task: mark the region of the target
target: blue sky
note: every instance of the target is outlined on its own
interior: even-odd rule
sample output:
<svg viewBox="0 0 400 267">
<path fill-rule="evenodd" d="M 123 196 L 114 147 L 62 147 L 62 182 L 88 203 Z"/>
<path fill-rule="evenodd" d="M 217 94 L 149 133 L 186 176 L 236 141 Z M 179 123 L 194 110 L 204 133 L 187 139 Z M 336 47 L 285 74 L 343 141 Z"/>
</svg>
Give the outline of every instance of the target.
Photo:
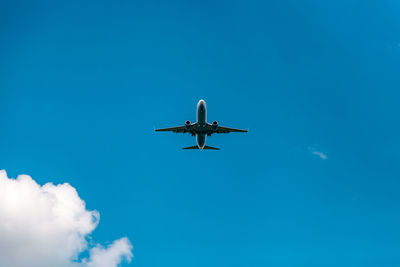
<svg viewBox="0 0 400 267">
<path fill-rule="evenodd" d="M 394 266 L 400 265 L 399 159 L 400 109 L 398 102 L 400 95 L 400 3 L 396 1 L 315 0 L 301 1 L 141 1 L 1 1 L 0 6 L 0 148 L 0 169 L 6 169 L 11 178 L 23 173 L 31 175 L 37 182 L 69 183 L 76 188 L 89 209 L 97 209 L 101 215 L 101 221 L 92 238 L 104 243 L 126 235 L 133 244 L 135 257 L 130 266 Z M 249 133 L 211 136 L 207 141 L 208 145 L 220 147 L 221 151 L 181 151 L 182 147 L 194 145 L 196 140 L 189 135 L 153 132 L 154 127 L 180 126 L 187 120 L 195 121 L 196 102 L 202 98 L 207 101 L 209 121 L 216 120 L 222 125 L 250 129 Z"/>
</svg>

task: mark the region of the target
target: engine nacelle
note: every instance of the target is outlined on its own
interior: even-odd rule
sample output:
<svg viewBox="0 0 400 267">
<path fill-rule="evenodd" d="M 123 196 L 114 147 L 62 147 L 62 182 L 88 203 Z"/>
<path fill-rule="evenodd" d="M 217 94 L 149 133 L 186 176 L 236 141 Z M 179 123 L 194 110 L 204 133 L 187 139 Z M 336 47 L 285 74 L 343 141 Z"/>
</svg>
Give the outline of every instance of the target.
<svg viewBox="0 0 400 267">
<path fill-rule="evenodd" d="M 212 129 L 215 130 L 218 128 L 218 122 L 217 121 L 213 121 L 212 124 Z"/>
<path fill-rule="evenodd" d="M 190 130 L 192 124 L 191 123 L 188 119 L 185 123 L 185 126 L 186 130 Z"/>
</svg>

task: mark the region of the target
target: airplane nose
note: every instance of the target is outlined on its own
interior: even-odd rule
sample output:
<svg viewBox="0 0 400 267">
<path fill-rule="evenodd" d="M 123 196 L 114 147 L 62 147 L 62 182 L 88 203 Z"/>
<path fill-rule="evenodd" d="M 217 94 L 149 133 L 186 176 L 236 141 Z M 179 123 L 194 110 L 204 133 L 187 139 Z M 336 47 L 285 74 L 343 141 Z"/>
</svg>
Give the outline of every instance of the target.
<svg viewBox="0 0 400 267">
<path fill-rule="evenodd" d="M 206 104 L 204 100 L 202 98 L 198 103 L 197 108 L 198 106 L 199 111 L 202 112 L 206 109 Z"/>
</svg>

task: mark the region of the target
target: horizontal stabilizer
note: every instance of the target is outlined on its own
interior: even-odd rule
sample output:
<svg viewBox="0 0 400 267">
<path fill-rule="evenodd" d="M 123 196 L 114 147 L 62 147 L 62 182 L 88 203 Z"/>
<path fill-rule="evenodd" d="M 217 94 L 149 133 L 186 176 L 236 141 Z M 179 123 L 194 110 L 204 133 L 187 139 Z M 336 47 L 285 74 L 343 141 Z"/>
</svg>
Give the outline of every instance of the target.
<svg viewBox="0 0 400 267">
<path fill-rule="evenodd" d="M 218 148 L 209 146 L 205 146 L 203 149 L 217 150 L 221 150 Z"/>
<path fill-rule="evenodd" d="M 219 150 L 219 148 L 217 148 L 209 146 L 204 146 L 203 150 L 204 149 L 215 150 Z M 183 148 L 184 150 L 189 149 L 199 149 L 199 147 L 197 146 L 190 146 L 192 147 L 187 147 Z"/>
<path fill-rule="evenodd" d="M 192 147 L 188 147 L 182 148 L 183 150 L 190 149 L 199 149 L 198 146 L 190 146 Z"/>
</svg>

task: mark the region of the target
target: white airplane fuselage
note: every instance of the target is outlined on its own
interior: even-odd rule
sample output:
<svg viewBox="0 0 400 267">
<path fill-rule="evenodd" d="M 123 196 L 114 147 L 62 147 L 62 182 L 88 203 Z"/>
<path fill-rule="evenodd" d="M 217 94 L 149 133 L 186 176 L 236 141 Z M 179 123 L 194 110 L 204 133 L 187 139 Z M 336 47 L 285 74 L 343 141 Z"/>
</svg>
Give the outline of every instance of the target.
<svg viewBox="0 0 400 267">
<path fill-rule="evenodd" d="M 197 109 L 196 116 L 197 120 L 196 133 L 196 142 L 199 149 L 203 149 L 206 143 L 206 139 L 207 127 L 206 129 L 207 123 L 207 109 L 206 104 L 204 100 L 200 100 L 197 105 Z"/>
</svg>

